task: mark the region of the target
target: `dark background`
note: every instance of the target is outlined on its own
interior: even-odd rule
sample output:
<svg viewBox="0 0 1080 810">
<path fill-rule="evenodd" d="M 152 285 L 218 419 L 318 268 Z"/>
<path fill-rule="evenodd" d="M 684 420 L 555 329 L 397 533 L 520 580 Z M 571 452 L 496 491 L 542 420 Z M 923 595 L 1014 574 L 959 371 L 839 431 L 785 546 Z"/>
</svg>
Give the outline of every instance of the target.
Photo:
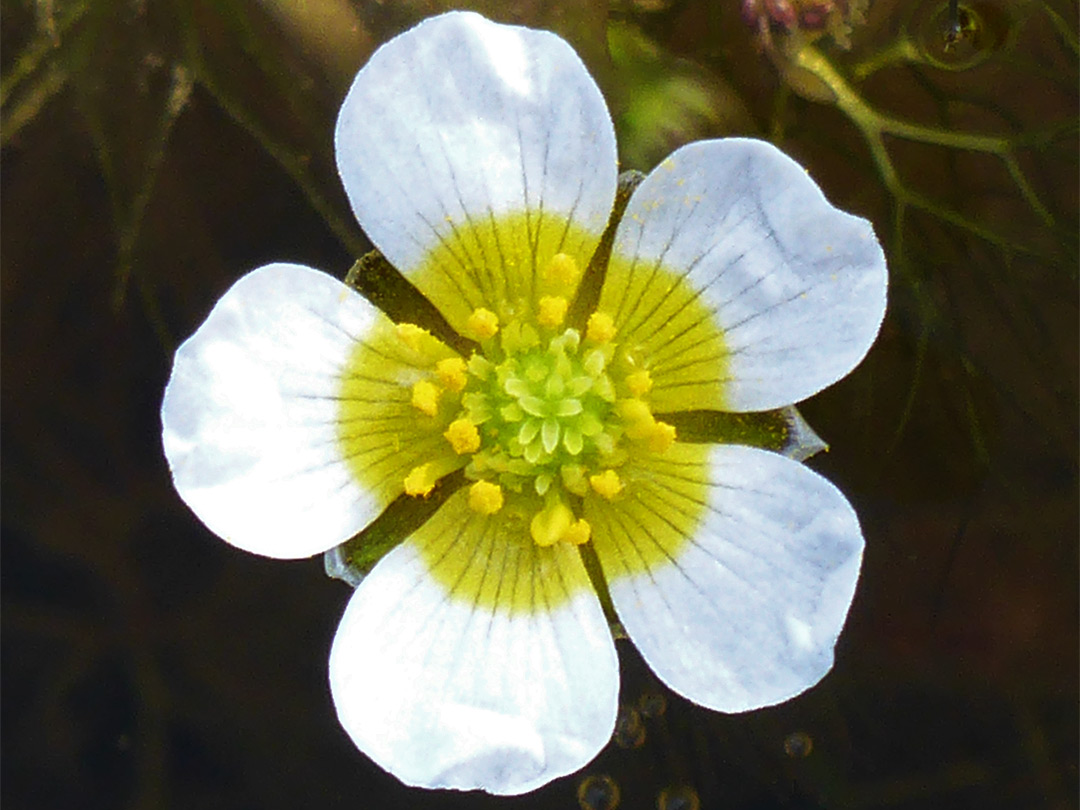
<svg viewBox="0 0 1080 810">
<path fill-rule="evenodd" d="M 844 50 L 833 37 L 774 31 L 770 47 L 742 21 L 737 0 L 567 0 L 461 3 L 505 20 L 556 29 L 579 50 L 613 107 L 624 167 L 648 170 L 681 142 L 735 133 L 769 138 L 801 161 L 837 205 L 872 219 L 891 262 L 890 310 L 875 349 L 856 372 L 802 407 L 832 449 L 810 462 L 848 494 L 863 521 L 867 544 L 863 574 L 832 672 L 818 687 L 782 706 L 734 717 L 698 709 L 657 685 L 630 646 L 620 641 L 626 721 L 616 740 L 583 772 L 519 800 L 408 790 L 357 752 L 337 724 L 326 681 L 326 653 L 349 589 L 324 577 L 321 560 L 278 563 L 236 551 L 205 530 L 172 491 L 161 450 L 158 410 L 173 351 L 235 278 L 271 259 L 303 262 L 341 275 L 367 246 L 333 173 L 332 123 L 345 88 L 373 47 L 448 2 L 359 0 L 6 0 L 1 4 L 2 222 L 2 799 L 5 808 L 598 808 L 608 775 L 629 808 L 1043 808 L 1077 806 L 1077 5 L 1064 0 L 962 3 L 969 35 L 947 51 L 941 33 L 947 2 L 877 1 Z M 797 69 L 799 56 L 827 55 L 836 75 Z"/>
</svg>

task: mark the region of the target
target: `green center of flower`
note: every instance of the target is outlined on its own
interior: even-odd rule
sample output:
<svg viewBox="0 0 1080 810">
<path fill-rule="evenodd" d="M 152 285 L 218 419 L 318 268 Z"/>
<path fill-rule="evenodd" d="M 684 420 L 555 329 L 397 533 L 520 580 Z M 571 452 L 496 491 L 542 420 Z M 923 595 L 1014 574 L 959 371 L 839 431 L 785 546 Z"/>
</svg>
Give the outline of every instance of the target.
<svg viewBox="0 0 1080 810">
<path fill-rule="evenodd" d="M 538 495 L 544 495 L 558 476 L 570 487 L 580 489 L 584 470 L 613 454 L 619 432 L 611 417 L 616 392 L 607 371 L 611 353 L 610 346 L 583 347 L 579 331 L 568 328 L 547 340 L 528 324 L 513 323 L 503 333 L 497 363 L 477 354 L 468 366 L 476 382 L 462 398 L 466 414 L 464 418 L 481 429 L 481 447 L 472 460 L 469 471 L 480 476 L 489 471 L 498 475 L 501 483 L 517 491 L 530 485 Z"/>
<path fill-rule="evenodd" d="M 625 485 L 618 472 L 635 448 L 662 454 L 675 439 L 674 427 L 654 419 L 647 398 L 652 382 L 648 372 L 618 346 L 613 318 L 602 312 L 592 313 L 583 332 L 563 325 L 569 302 L 555 295 L 539 299 L 534 316 L 500 325 L 495 313 L 478 308 L 469 318 L 465 329 L 482 347 L 467 360 L 453 356 L 436 362 L 433 377 L 413 383 L 411 404 L 429 418 L 453 413 L 443 435 L 458 456 L 469 456 L 464 473 L 472 481 L 467 499 L 473 511 L 491 516 L 502 509 L 508 497 L 517 499 L 532 513 L 530 532 L 536 543 L 546 546 L 558 542 L 584 543 L 590 538 L 590 526 L 578 516 L 581 498 L 591 493 L 607 499 L 619 499 Z M 429 464 L 414 468 L 403 481 L 406 493 L 426 496 L 435 484 Z M 417 341 L 424 330 L 409 324 L 400 324 L 397 331 L 403 341 Z M 573 260 L 558 253 L 553 272 L 573 272 L 557 265 Z"/>
</svg>

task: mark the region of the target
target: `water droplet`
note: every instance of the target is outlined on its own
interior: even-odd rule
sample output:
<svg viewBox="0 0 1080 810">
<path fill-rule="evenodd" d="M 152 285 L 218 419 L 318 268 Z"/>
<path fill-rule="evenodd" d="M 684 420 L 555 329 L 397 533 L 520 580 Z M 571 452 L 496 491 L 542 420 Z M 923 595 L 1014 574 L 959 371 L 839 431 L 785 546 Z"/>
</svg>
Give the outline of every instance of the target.
<svg viewBox="0 0 1080 810">
<path fill-rule="evenodd" d="M 620 804 L 620 793 L 618 785 L 610 776 L 603 774 L 587 776 L 579 783 L 577 793 L 580 809 L 585 810 L 615 810 Z"/>
<path fill-rule="evenodd" d="M 640 696 L 638 703 L 638 708 L 644 718 L 649 719 L 655 719 L 663 716 L 666 710 L 666 697 L 660 691 L 647 691 Z"/>
<path fill-rule="evenodd" d="M 784 749 L 786 754 L 790 757 L 800 759 L 809 756 L 813 748 L 813 742 L 811 737 L 804 732 L 795 732 L 788 735 L 784 741 Z"/>
<path fill-rule="evenodd" d="M 661 791 L 657 798 L 657 810 L 700 810 L 701 803 L 697 793 L 693 788 L 685 785 L 668 786 Z"/>
<path fill-rule="evenodd" d="M 956 3 L 955 15 L 948 1 L 923 3 L 914 13 L 909 27 L 925 60 L 940 69 L 957 71 L 970 69 L 980 64 L 1005 46 L 1014 26 L 1004 4 L 975 0 Z"/>
<path fill-rule="evenodd" d="M 644 744 L 646 733 L 641 717 L 637 709 L 632 706 L 622 705 L 619 710 L 613 735 L 614 742 L 621 747 L 630 749 L 638 748 Z"/>
</svg>

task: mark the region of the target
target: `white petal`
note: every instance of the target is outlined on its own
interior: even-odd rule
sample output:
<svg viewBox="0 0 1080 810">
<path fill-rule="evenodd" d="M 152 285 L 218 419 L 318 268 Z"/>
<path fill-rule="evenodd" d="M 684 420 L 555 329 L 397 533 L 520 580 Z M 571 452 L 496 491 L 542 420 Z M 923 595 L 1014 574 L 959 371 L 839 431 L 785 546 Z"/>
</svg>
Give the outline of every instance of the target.
<svg viewBox="0 0 1080 810">
<path fill-rule="evenodd" d="M 800 165 L 766 142 L 742 139 L 695 142 L 676 151 L 638 186 L 617 231 L 614 253 L 627 259 L 627 270 L 609 276 L 601 303 L 610 307 L 624 338 L 648 346 L 654 362 L 654 400 L 682 401 L 684 408 L 719 408 L 737 411 L 764 410 L 799 402 L 846 375 L 861 361 L 875 338 L 885 311 L 887 277 L 884 256 L 869 222 L 833 208 Z M 685 278 L 706 313 L 712 313 L 723 341 L 705 341 L 699 331 L 685 328 L 666 306 L 674 278 Z M 704 382 L 720 374 L 723 384 L 707 391 Z"/>
<path fill-rule="evenodd" d="M 506 214 L 525 214 L 533 254 L 542 230 L 557 223 L 556 242 L 567 242 L 557 249 L 587 261 L 607 222 L 616 187 L 616 156 L 613 129 L 601 93 L 574 52 L 563 40 L 548 32 L 495 24 L 472 12 L 451 12 L 425 21 L 382 46 L 358 74 L 341 108 L 335 133 L 338 167 L 356 216 L 372 241 L 397 268 L 410 276 L 444 313 L 460 297 L 471 307 L 491 306 L 504 291 L 485 264 L 506 246 L 498 219 Z M 418 272 L 425 259 L 441 244 L 451 266 L 439 268 L 437 277 Z M 579 227 L 587 237 L 567 231 L 567 221 Z"/>
<path fill-rule="evenodd" d="M 523 794 L 586 765 L 610 739 L 617 709 L 618 665 L 608 626 L 575 547 L 562 544 L 542 550 L 526 536 L 500 549 L 498 535 L 489 530 L 498 519 L 466 514 L 461 491 L 447 502 L 430 524 L 381 560 L 357 589 L 349 603 L 334 640 L 330 658 L 330 684 L 340 721 L 358 747 L 378 764 L 411 786 L 482 790 L 497 794 Z M 436 570 L 445 558 L 448 570 Z"/>
<path fill-rule="evenodd" d="M 320 553 L 353 535 L 381 511 L 382 505 L 360 488 L 342 457 L 337 432 L 341 369 L 357 341 L 381 316 L 370 304 L 329 275 L 298 265 L 272 264 L 244 276 L 219 300 L 205 322 L 177 351 L 162 407 L 163 443 L 175 486 L 183 499 L 210 529 L 237 547 L 271 557 L 296 558 Z"/>
<path fill-rule="evenodd" d="M 660 474 L 621 503 L 592 509 L 593 537 L 619 618 L 649 665 L 667 685 L 690 700 L 714 710 L 740 712 L 785 701 L 817 683 L 832 667 L 833 649 L 851 603 L 859 573 L 863 541 L 856 516 L 843 495 L 826 480 L 795 461 L 757 448 L 724 445 L 711 448 L 706 470 Z M 706 485 L 704 503 L 697 503 L 685 484 L 695 478 Z M 676 534 L 690 530 L 690 539 L 679 539 Z"/>
</svg>

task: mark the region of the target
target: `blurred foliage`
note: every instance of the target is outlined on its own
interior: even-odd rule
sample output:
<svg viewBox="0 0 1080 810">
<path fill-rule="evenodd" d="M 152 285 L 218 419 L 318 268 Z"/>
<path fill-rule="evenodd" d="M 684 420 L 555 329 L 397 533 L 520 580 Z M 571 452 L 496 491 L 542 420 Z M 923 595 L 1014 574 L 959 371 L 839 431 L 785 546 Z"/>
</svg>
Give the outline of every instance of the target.
<svg viewBox="0 0 1080 810">
<path fill-rule="evenodd" d="M 3 406 L 4 800 L 8 807 L 354 807 L 359 797 L 383 807 L 564 807 L 615 795 L 624 809 L 700 801 L 702 807 L 1071 807 L 1077 795 L 1076 671 L 1078 130 L 1077 5 L 1070 0 L 965 0 L 960 38 L 948 42 L 948 0 L 875 0 L 845 38 L 823 31 L 746 24 L 740 0 L 398 0 L 0 0 L 0 140 L 4 172 L 2 267 Z M 833 448 L 814 462 L 856 503 L 868 538 L 864 575 L 832 676 L 800 700 L 734 718 L 703 711 L 662 690 L 630 647 L 621 645 L 625 702 L 638 707 L 644 741 L 625 748 L 614 742 L 582 776 L 515 801 L 408 791 L 357 753 L 336 725 L 325 684 L 325 655 L 346 591 L 327 583 L 316 563 L 283 565 L 235 553 L 201 528 L 172 492 L 160 453 L 157 411 L 172 352 L 231 281 L 260 262 L 290 258 L 343 274 L 370 246 L 353 218 L 334 169 L 332 121 L 351 78 L 377 45 L 431 13 L 466 5 L 501 20 L 556 30 L 577 48 L 613 108 L 623 166 L 647 171 L 670 150 L 693 139 L 742 135 L 768 138 L 798 159 L 838 205 L 873 220 L 891 269 L 890 311 L 877 346 L 856 373 L 800 407 Z M 657 694 L 667 695 L 667 712 L 646 713 Z"/>
</svg>

